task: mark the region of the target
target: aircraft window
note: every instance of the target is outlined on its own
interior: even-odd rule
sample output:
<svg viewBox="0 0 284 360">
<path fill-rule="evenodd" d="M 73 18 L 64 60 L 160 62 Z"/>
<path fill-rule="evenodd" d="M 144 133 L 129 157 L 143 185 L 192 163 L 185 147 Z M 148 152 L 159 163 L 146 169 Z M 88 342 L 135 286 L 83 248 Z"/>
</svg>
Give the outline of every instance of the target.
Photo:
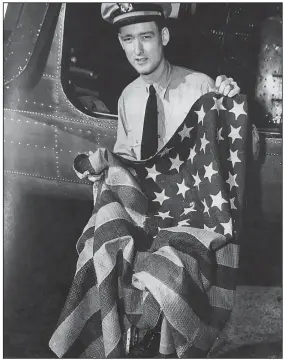
<svg viewBox="0 0 284 360">
<path fill-rule="evenodd" d="M 137 77 L 136 73 L 128 63 L 118 41 L 117 34 L 111 26 L 101 19 L 100 3 L 66 3 L 66 10 L 64 30 L 63 55 L 64 64 L 62 71 L 63 86 L 68 97 L 73 104 L 82 111 L 90 115 L 111 114 L 117 114 L 117 101 L 124 87 Z"/>
<path fill-rule="evenodd" d="M 182 3 L 175 10 L 178 15 L 178 20 L 170 19 L 167 24 L 170 29 L 171 39 L 165 50 L 166 57 L 171 63 L 193 69 L 207 74 L 215 79 L 217 75 L 224 74 L 235 79 L 239 85 L 242 92 L 248 95 L 250 107 L 253 111 L 253 121 L 258 127 L 278 131 L 282 123 L 282 73 L 272 74 L 272 83 L 262 91 L 257 84 L 259 71 L 262 65 L 258 62 L 261 46 L 261 27 L 264 20 L 271 16 L 281 16 L 283 7 L 276 3 L 200 3 L 194 4 Z M 138 76 L 129 64 L 119 43 L 115 29 L 101 19 L 100 3 L 66 3 L 66 10 L 64 34 L 62 75 L 64 88 L 68 97 L 80 110 L 92 115 L 105 114 L 117 114 L 117 101 L 124 87 Z M 273 86 L 275 94 L 272 105 L 262 98 L 255 101 L 257 85 L 260 97 Z M 281 60 L 275 58 L 269 60 L 269 65 L 277 66 L 281 70 Z M 282 43 L 279 43 L 279 55 L 282 50 Z"/>
</svg>

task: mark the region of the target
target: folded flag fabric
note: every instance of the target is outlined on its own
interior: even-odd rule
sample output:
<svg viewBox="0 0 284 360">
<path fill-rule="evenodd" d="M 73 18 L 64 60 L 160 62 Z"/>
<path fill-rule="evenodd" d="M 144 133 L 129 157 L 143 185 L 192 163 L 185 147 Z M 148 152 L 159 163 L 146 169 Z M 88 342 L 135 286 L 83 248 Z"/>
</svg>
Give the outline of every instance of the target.
<svg viewBox="0 0 284 360">
<path fill-rule="evenodd" d="M 172 332 L 178 357 L 188 357 L 194 350 L 206 354 L 225 325 L 233 308 L 234 302 L 242 221 L 242 214 L 245 179 L 247 136 L 248 132 L 247 105 L 245 96 L 239 95 L 231 99 L 210 93 L 201 97 L 193 106 L 183 122 L 168 143 L 150 159 L 142 161 L 130 160 L 101 148 L 89 156 L 82 154 L 74 160 L 74 168 L 80 178 L 100 174 L 100 180 L 94 183 L 94 210 L 77 243 L 78 259 L 75 275 L 68 297 L 49 345 L 58 357 L 113 358 L 125 356 L 125 334 L 131 325 L 143 330 L 155 328 L 162 313 L 166 317 Z"/>
</svg>

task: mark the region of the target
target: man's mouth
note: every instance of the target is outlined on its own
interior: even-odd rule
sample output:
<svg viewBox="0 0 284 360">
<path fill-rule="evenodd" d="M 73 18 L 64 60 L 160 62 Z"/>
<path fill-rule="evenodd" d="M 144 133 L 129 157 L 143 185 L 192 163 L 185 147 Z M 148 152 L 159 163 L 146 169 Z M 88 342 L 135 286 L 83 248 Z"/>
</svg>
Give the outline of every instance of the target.
<svg viewBox="0 0 284 360">
<path fill-rule="evenodd" d="M 135 61 L 137 64 L 141 65 L 145 63 L 148 59 L 146 58 L 136 58 Z"/>
</svg>

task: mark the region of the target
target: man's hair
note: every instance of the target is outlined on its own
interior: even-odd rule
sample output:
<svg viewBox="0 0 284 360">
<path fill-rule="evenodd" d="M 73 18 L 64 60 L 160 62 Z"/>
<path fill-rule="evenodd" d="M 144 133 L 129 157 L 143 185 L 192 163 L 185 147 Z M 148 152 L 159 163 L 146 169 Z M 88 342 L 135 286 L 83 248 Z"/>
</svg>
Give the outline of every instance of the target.
<svg viewBox="0 0 284 360">
<path fill-rule="evenodd" d="M 161 32 L 162 29 L 167 26 L 166 23 L 165 18 L 163 17 L 151 16 L 153 17 L 146 17 L 140 21 L 139 22 L 131 20 L 131 18 L 128 22 L 127 20 L 122 23 L 124 24 L 116 24 L 118 33 L 120 33 L 120 31 L 123 26 L 130 25 L 136 23 L 149 22 L 153 21 L 155 22 L 157 26 L 159 31 Z"/>
</svg>

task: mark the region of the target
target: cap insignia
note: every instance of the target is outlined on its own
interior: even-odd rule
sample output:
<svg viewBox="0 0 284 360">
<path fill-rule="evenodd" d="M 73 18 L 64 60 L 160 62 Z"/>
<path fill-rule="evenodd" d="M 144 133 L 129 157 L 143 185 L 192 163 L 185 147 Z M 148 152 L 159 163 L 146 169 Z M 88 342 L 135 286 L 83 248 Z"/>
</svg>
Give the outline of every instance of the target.
<svg viewBox="0 0 284 360">
<path fill-rule="evenodd" d="M 121 12 L 125 13 L 133 11 L 133 7 L 132 3 L 118 3 Z"/>
</svg>

